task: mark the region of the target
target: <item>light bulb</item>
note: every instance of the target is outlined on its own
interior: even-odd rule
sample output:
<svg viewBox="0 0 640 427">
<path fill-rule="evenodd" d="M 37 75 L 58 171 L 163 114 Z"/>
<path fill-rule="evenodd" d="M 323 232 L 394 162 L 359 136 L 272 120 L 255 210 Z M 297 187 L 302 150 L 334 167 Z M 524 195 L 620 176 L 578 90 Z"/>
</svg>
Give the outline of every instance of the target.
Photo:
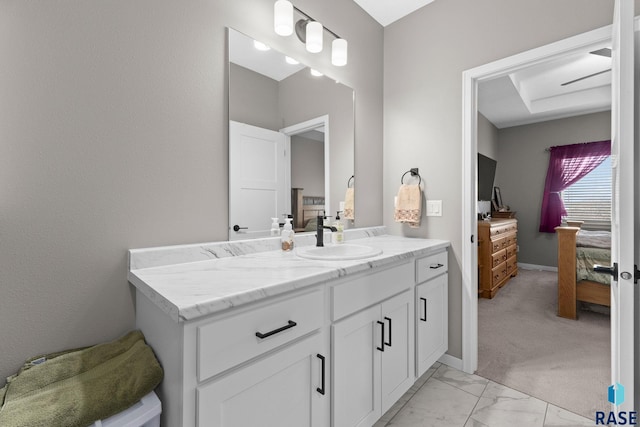
<svg viewBox="0 0 640 427">
<path fill-rule="evenodd" d="M 347 50 L 348 44 L 346 40 L 338 38 L 332 42 L 332 64 L 336 66 L 343 66 L 347 64 Z"/>
<path fill-rule="evenodd" d="M 274 5 L 274 30 L 278 35 L 285 36 L 290 36 L 293 32 L 293 6 L 289 1 L 285 0 L 277 0 Z"/>
<path fill-rule="evenodd" d="M 312 53 L 317 53 L 322 51 L 323 47 L 323 28 L 322 24 L 316 21 L 309 21 L 306 26 L 306 50 Z"/>
</svg>

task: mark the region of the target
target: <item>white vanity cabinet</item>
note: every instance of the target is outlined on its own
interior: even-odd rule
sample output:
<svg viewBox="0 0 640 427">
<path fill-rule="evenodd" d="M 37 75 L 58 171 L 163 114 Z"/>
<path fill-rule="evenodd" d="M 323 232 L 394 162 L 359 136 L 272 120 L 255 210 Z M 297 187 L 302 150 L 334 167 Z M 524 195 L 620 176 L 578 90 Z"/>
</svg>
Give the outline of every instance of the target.
<svg viewBox="0 0 640 427">
<path fill-rule="evenodd" d="M 320 427 L 328 426 L 329 404 L 326 377 L 328 373 L 326 363 L 327 354 L 324 350 L 323 334 L 315 334 L 269 356 L 210 383 L 197 388 L 197 425 L 228 427 L 263 426 Z"/>
<path fill-rule="evenodd" d="M 325 427 L 329 425 L 329 365 L 328 335 L 325 331 L 326 306 L 324 287 L 317 288 L 294 293 L 189 322 L 174 322 L 140 294 L 137 299 L 137 324 L 154 350 L 164 370 L 165 376 L 160 388 L 160 397 L 163 404 L 163 426 L 201 426 L 231 427 L 258 426 Z"/>
<path fill-rule="evenodd" d="M 372 237 L 364 242 L 383 249 L 381 256 L 359 261 L 313 261 L 274 251 L 195 262 L 188 261 L 204 250 L 198 246 L 133 251 L 129 279 L 136 287 L 136 325 L 144 334 L 164 370 L 164 379 L 156 391 L 162 403 L 162 425 L 170 427 L 371 427 L 404 394 L 427 369 L 447 351 L 448 241 L 416 239 L 385 235 Z M 207 247 L 206 253 L 250 252 L 247 242 L 236 246 Z M 156 261 L 165 257 L 176 261 L 158 266 Z"/>
<path fill-rule="evenodd" d="M 416 324 L 416 377 L 420 376 L 448 350 L 448 273 L 447 252 L 445 251 L 427 257 L 416 260 L 416 281 L 415 294 Z"/>
<path fill-rule="evenodd" d="M 332 287 L 334 302 L 334 317 L 348 316 L 334 323 L 332 329 L 333 373 L 333 422 L 333 426 L 372 426 L 413 384 L 415 379 L 414 364 L 414 327 L 413 262 L 411 262 Z"/>
</svg>

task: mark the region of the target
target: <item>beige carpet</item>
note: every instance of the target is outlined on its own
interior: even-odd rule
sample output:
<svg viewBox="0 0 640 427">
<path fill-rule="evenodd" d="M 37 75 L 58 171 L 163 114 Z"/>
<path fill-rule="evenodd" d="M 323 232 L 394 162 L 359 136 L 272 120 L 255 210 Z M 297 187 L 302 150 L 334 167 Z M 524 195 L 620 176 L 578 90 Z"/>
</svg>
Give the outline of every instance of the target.
<svg viewBox="0 0 640 427">
<path fill-rule="evenodd" d="M 596 411 L 608 411 L 610 407 L 607 401 L 607 389 L 610 384 L 610 324 L 609 315 L 585 310 L 579 310 L 579 319 L 575 321 L 557 317 L 557 278 L 554 272 L 524 270 L 520 269 L 519 274 L 500 290 L 494 299 L 478 299 L 479 333 L 478 375 L 523 392 L 593 420 Z"/>
</svg>

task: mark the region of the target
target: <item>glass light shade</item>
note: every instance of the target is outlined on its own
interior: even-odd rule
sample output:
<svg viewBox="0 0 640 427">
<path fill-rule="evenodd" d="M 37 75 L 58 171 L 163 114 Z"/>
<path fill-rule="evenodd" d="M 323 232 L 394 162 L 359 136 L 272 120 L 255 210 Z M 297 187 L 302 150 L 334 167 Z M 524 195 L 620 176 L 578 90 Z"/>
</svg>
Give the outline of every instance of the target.
<svg viewBox="0 0 640 427">
<path fill-rule="evenodd" d="M 343 66 L 347 64 L 347 52 L 348 44 L 346 40 L 342 39 L 335 39 L 332 43 L 332 64 L 336 66 Z"/>
<path fill-rule="evenodd" d="M 322 24 L 316 21 L 309 21 L 306 26 L 306 50 L 312 53 L 317 53 L 322 51 L 323 47 L 323 28 Z"/>
<path fill-rule="evenodd" d="M 277 34 L 283 36 L 290 36 L 293 32 L 293 6 L 289 1 L 285 0 L 277 0 L 274 5 L 274 29 Z"/>
</svg>

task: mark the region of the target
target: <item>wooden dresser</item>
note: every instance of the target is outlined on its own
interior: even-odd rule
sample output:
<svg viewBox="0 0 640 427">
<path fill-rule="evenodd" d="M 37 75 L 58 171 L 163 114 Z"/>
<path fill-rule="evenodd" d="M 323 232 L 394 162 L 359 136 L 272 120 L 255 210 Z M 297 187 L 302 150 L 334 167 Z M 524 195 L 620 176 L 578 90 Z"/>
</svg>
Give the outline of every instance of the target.
<svg viewBox="0 0 640 427">
<path fill-rule="evenodd" d="M 510 278 L 517 275 L 517 219 L 493 219 L 489 221 L 478 221 L 478 266 L 479 270 L 478 283 L 479 296 L 486 298 L 493 298 L 499 289 L 507 283 Z"/>
</svg>

